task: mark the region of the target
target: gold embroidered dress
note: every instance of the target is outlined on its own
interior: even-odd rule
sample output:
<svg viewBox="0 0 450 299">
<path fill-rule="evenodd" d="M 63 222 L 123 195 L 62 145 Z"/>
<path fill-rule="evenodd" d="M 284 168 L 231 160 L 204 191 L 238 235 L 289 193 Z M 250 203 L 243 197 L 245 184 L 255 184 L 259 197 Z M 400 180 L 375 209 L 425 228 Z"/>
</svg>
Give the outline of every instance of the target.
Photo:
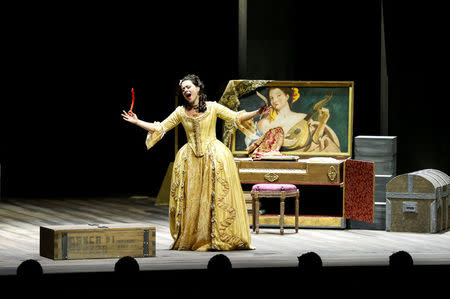
<svg viewBox="0 0 450 299">
<path fill-rule="evenodd" d="M 148 133 L 146 143 L 148 149 L 161 139 L 164 133 L 181 123 L 185 129 L 188 142 L 178 152 L 175 159 L 170 190 L 169 211 L 170 232 L 174 240 L 171 249 L 186 250 L 220 250 L 251 249 L 250 238 L 250 231 L 247 210 L 235 162 L 231 151 L 220 141 L 216 137 L 216 121 L 218 117 L 231 122 L 245 134 L 254 133 L 255 128 L 252 120 L 241 123 L 239 119 L 240 112 L 235 112 L 216 102 L 207 102 L 207 110 L 199 116 L 195 117 L 187 115 L 184 107 L 180 106 L 166 119 L 162 123 L 155 122 L 157 129 L 154 133 Z"/>
</svg>

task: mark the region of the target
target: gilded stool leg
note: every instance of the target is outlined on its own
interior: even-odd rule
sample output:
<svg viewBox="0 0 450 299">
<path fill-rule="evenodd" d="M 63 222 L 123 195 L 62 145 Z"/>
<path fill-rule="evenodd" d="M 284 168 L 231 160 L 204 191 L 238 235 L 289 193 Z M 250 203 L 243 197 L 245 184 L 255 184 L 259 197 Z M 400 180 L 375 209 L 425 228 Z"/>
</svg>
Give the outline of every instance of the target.
<svg viewBox="0 0 450 299">
<path fill-rule="evenodd" d="M 255 200 L 255 212 L 254 210 L 255 218 L 255 225 L 256 233 L 259 234 L 259 214 L 260 206 L 259 195 L 257 192 Z"/>
<path fill-rule="evenodd" d="M 256 198 L 255 198 L 256 196 L 254 191 L 251 192 L 252 200 L 252 229 L 254 233 L 256 230 Z"/>
<path fill-rule="evenodd" d="M 280 204 L 280 234 L 284 235 L 284 222 L 285 198 L 285 191 L 281 191 Z"/>
</svg>

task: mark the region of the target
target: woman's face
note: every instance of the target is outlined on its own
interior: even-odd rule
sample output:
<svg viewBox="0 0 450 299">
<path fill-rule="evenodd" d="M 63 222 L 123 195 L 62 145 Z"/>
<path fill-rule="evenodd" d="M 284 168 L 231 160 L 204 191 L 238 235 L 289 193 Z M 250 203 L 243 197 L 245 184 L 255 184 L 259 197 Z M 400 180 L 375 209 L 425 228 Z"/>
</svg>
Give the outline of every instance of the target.
<svg viewBox="0 0 450 299">
<path fill-rule="evenodd" d="M 271 88 L 269 92 L 269 96 L 271 104 L 274 108 L 275 110 L 279 111 L 287 105 L 288 105 L 289 95 L 285 94 L 281 89 L 277 88 Z"/>
<path fill-rule="evenodd" d="M 192 105 L 197 104 L 198 102 L 198 94 L 200 90 L 200 87 L 198 87 L 193 84 L 191 80 L 186 80 L 182 82 L 181 86 L 181 90 L 184 98 Z"/>
</svg>

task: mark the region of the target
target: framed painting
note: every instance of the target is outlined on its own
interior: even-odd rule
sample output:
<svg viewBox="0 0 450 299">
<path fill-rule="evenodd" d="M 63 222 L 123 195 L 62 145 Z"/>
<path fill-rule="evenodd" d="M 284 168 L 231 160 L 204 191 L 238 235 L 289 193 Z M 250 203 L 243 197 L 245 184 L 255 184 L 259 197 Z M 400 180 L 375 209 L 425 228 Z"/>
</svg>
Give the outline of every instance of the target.
<svg viewBox="0 0 450 299">
<path fill-rule="evenodd" d="M 253 119 L 257 132 L 252 136 L 246 136 L 239 131 L 234 129 L 233 125 L 228 123 L 224 124 L 223 140 L 225 144 L 229 146 L 235 156 L 246 156 L 247 148 L 262 136 L 269 130 L 275 128 L 282 128 L 284 133 L 284 140 L 280 152 L 287 155 L 310 156 L 335 156 L 350 157 L 352 152 L 353 116 L 353 96 L 354 82 L 350 81 L 277 81 L 255 80 L 232 80 L 228 84 L 226 89 L 219 102 L 231 109 L 237 111 L 243 110 L 252 111 L 267 103 L 270 108 L 270 113 Z"/>
</svg>

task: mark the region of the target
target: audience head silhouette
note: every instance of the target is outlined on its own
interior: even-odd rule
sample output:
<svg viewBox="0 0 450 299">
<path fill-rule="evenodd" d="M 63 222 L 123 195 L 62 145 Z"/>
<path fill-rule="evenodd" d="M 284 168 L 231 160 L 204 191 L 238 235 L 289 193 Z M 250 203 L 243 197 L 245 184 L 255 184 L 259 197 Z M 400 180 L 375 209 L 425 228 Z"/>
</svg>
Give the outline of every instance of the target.
<svg viewBox="0 0 450 299">
<path fill-rule="evenodd" d="M 320 257 L 317 253 L 313 252 L 307 252 L 298 257 L 298 266 L 300 270 L 305 271 L 311 272 L 314 271 L 318 271 L 322 269 L 322 261 Z"/>
<path fill-rule="evenodd" d="M 17 271 L 17 276 L 19 279 L 28 280 L 36 280 L 41 278 L 43 274 L 43 270 L 42 267 L 38 261 L 31 259 L 30 259 L 23 262 L 18 266 Z"/>
<path fill-rule="evenodd" d="M 389 258 L 389 265 L 390 269 L 398 271 L 410 270 L 413 266 L 413 260 L 410 254 L 405 251 L 400 251 L 393 253 Z"/>
<path fill-rule="evenodd" d="M 116 263 L 114 269 L 114 271 L 118 274 L 123 276 L 134 275 L 138 273 L 140 269 L 138 263 L 134 258 L 129 256 L 127 256 L 120 258 Z"/>
<path fill-rule="evenodd" d="M 207 269 L 213 271 L 227 271 L 232 269 L 232 265 L 231 262 L 228 257 L 222 254 L 217 254 L 210 259 L 208 263 Z"/>
</svg>

